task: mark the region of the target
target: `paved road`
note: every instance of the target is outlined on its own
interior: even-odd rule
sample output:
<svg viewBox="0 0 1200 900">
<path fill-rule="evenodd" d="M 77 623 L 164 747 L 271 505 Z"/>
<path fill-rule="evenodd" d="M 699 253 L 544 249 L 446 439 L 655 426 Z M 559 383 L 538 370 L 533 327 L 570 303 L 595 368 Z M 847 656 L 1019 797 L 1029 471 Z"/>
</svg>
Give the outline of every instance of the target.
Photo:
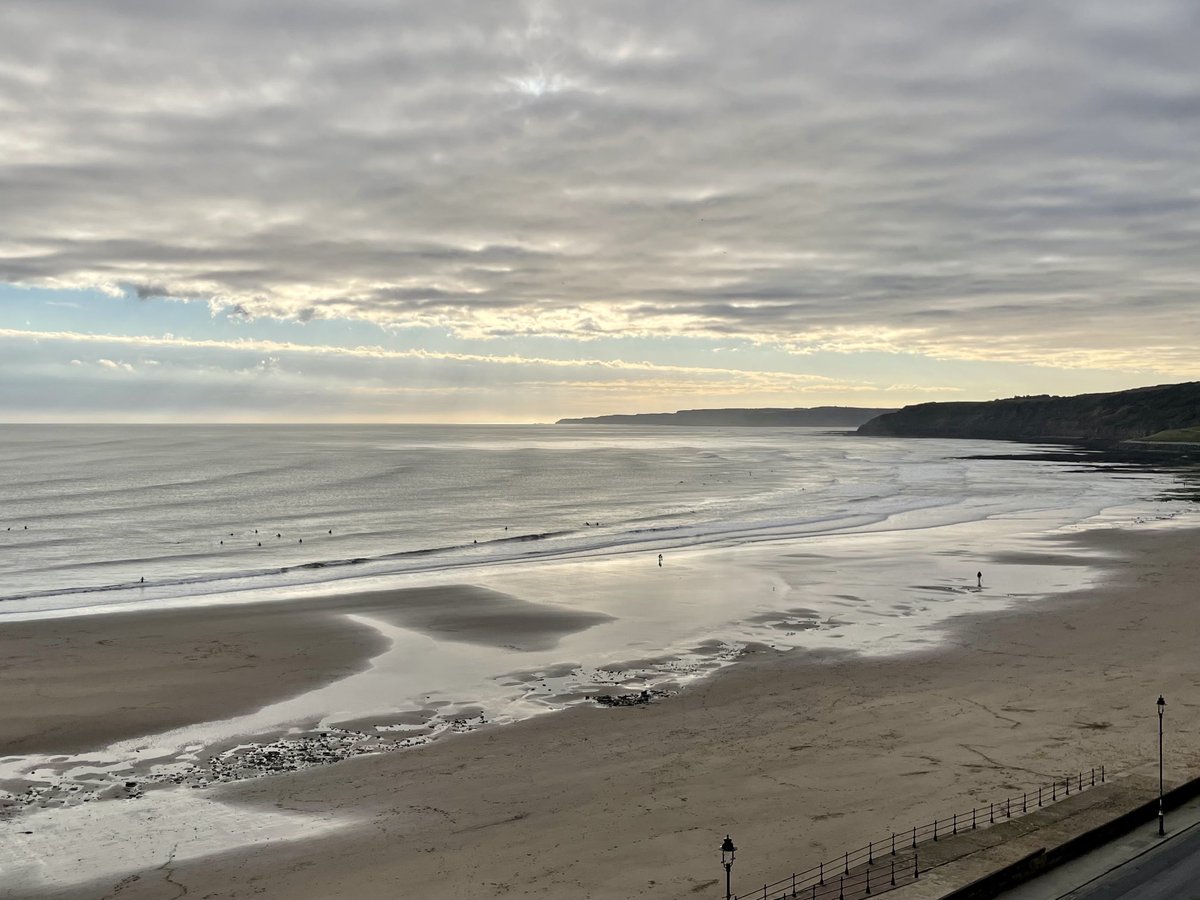
<svg viewBox="0 0 1200 900">
<path fill-rule="evenodd" d="M 1166 822 L 1168 833 L 1166 839 L 1158 836 L 1155 822 L 1150 821 L 1084 856 L 1056 868 L 1033 880 L 1000 895 L 1001 900 L 1137 900 L 1200 900 L 1200 797 L 1168 813 Z"/>
<path fill-rule="evenodd" d="M 1064 900 L 1159 900 L 1200 900 L 1200 827 L 1193 827 L 1186 832 L 1137 857 L 1091 883 L 1066 894 Z"/>
</svg>

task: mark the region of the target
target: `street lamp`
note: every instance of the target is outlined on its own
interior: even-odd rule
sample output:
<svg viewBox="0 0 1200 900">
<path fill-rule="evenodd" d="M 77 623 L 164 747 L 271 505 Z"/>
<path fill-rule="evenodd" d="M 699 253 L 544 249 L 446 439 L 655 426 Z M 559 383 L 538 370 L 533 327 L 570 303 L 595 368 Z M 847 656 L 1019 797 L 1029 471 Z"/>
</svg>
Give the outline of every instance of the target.
<svg viewBox="0 0 1200 900">
<path fill-rule="evenodd" d="M 730 873 L 735 857 L 736 848 L 733 843 L 728 833 L 720 848 L 721 852 L 722 861 L 726 874 L 726 900 L 731 900 L 732 896 L 731 891 L 731 877 Z"/>
<path fill-rule="evenodd" d="M 1161 694 L 1157 701 L 1159 726 L 1158 730 L 1159 748 L 1159 799 L 1158 810 L 1159 836 L 1165 836 L 1165 816 L 1163 804 L 1163 719 L 1166 702 Z"/>
</svg>

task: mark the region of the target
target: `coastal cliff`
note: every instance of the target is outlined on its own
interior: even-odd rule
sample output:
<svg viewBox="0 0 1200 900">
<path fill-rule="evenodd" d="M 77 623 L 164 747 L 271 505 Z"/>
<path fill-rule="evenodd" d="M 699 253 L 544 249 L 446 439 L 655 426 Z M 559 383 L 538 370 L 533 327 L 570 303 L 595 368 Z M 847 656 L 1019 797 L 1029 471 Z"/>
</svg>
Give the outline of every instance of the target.
<svg viewBox="0 0 1200 900">
<path fill-rule="evenodd" d="M 880 436 L 960 438 L 1045 442 L 1096 442 L 1113 443 L 1150 438 L 1167 430 L 1188 429 L 1200 424 L 1200 381 L 1115 392 L 1062 397 L 1045 395 L 976 402 L 921 403 L 875 418 L 859 427 L 858 434 Z"/>
<path fill-rule="evenodd" d="M 842 407 L 819 407 L 815 408 L 742 408 L 682 410 L 672 413 L 608 415 L 584 418 L 567 418 L 559 420 L 556 424 L 620 425 L 793 427 L 831 427 L 854 428 L 882 414 L 895 412 L 895 409 L 881 409 Z"/>
</svg>

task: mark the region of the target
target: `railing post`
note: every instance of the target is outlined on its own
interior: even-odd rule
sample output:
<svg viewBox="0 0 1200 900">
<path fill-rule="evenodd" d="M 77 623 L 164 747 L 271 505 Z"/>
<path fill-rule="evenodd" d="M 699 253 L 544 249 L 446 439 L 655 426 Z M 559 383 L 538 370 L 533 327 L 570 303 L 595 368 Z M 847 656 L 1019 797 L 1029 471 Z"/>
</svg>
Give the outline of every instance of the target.
<svg viewBox="0 0 1200 900">
<path fill-rule="evenodd" d="M 1101 783 L 1105 783 L 1105 767 L 1103 764 L 1101 767 Z"/>
<path fill-rule="evenodd" d="M 911 846 L 915 849 L 917 845 L 916 836 L 916 826 L 914 826 L 912 830 L 912 842 Z"/>
<path fill-rule="evenodd" d="M 873 863 L 873 841 L 870 841 L 868 848 L 868 863 L 869 865 Z"/>
<path fill-rule="evenodd" d="M 989 803 L 989 824 L 994 824 L 995 821 L 994 816 L 994 801 Z"/>
<path fill-rule="evenodd" d="M 797 874 L 793 873 L 791 878 L 792 884 L 792 890 L 791 892 L 793 897 L 795 897 L 797 893 L 796 888 L 796 875 Z"/>
<path fill-rule="evenodd" d="M 844 887 L 844 875 L 839 876 L 839 900 L 845 900 Z"/>
<path fill-rule="evenodd" d="M 763 896 L 762 900 L 767 900 L 768 887 L 765 883 L 763 889 Z"/>
<path fill-rule="evenodd" d="M 1078 773 L 1078 790 L 1082 792 L 1082 773 Z"/>
<path fill-rule="evenodd" d="M 1042 798 L 1042 788 L 1040 785 L 1038 788 L 1038 807 L 1042 807 L 1043 803 Z"/>
<path fill-rule="evenodd" d="M 919 870 L 918 853 L 914 851 L 914 881 L 919 879 Z"/>
<path fill-rule="evenodd" d="M 842 874 L 849 875 L 848 858 L 848 851 L 846 851 L 844 859 L 844 873 Z"/>
<path fill-rule="evenodd" d="M 954 813 L 952 820 L 952 834 L 955 835 L 957 834 L 957 813 Z"/>
<path fill-rule="evenodd" d="M 1025 792 L 1023 792 L 1022 799 L 1022 812 L 1023 814 L 1027 812 L 1027 796 Z"/>
<path fill-rule="evenodd" d="M 1057 784 L 1055 780 L 1052 784 L 1052 802 L 1056 802 L 1057 798 Z"/>
<path fill-rule="evenodd" d="M 972 830 L 976 830 L 976 810 L 974 807 L 972 810 L 972 822 L 971 826 Z"/>
<path fill-rule="evenodd" d="M 893 859 L 890 863 L 890 884 L 892 887 L 896 886 L 895 873 L 895 860 Z"/>
<path fill-rule="evenodd" d="M 825 882 L 824 883 L 823 868 L 823 862 L 820 863 L 819 878 L 819 884 L 823 886 Z"/>
<path fill-rule="evenodd" d="M 933 824 L 933 840 L 936 842 L 938 839 L 938 821 L 935 817 Z"/>
<path fill-rule="evenodd" d="M 1095 786 L 1095 769 L 1096 768 L 1092 767 L 1091 772 L 1090 782 L 1090 786 Z"/>
<path fill-rule="evenodd" d="M 871 886 L 871 869 L 869 864 L 866 870 L 866 888 L 865 895 L 872 895 Z"/>
<path fill-rule="evenodd" d="M 1065 779 L 1065 788 L 1066 796 L 1070 796 L 1070 782 L 1069 777 Z"/>
<path fill-rule="evenodd" d="M 891 855 L 895 857 L 895 834 L 894 831 L 891 835 Z"/>
<path fill-rule="evenodd" d="M 1011 818 L 1011 798 L 1006 798 L 1005 805 L 1005 818 Z"/>
</svg>

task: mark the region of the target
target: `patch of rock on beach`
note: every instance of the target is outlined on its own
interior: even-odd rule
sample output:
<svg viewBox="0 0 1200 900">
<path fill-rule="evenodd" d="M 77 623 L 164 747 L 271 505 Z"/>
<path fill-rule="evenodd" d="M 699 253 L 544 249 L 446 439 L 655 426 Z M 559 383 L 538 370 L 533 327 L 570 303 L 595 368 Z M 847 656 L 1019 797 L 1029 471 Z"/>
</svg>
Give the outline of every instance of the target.
<svg viewBox="0 0 1200 900">
<path fill-rule="evenodd" d="M 328 765 L 363 755 L 393 752 L 421 747 L 445 735 L 471 732 L 492 722 L 480 706 L 427 698 L 423 708 L 349 720 L 329 720 L 322 726 L 255 741 L 209 746 L 203 759 L 201 746 L 190 747 L 174 756 L 100 761 L 87 753 L 33 760 L 23 776 L 0 784 L 0 818 L 11 819 L 27 809 L 64 808 L 104 800 L 141 801 L 156 789 L 179 788 L 198 789 Z M 679 692 L 686 682 L 731 664 L 752 647 L 711 638 L 678 655 L 663 655 L 592 667 L 571 663 L 509 673 L 498 680 L 502 685 L 522 688 L 522 700 L 555 709 L 584 704 L 610 708 L 641 707 Z"/>
<path fill-rule="evenodd" d="M 203 761 L 178 761 L 161 764 L 132 762 L 128 765 L 87 769 L 83 759 L 72 775 L 57 773 L 54 766 L 37 767 L 17 784 L 10 783 L 9 790 L 0 790 L 0 817 L 10 817 L 27 808 L 63 808 L 101 800 L 139 800 L 156 787 L 188 787 L 197 789 L 327 765 L 362 755 L 392 752 L 423 746 L 445 733 L 466 733 L 488 722 L 481 712 L 414 726 L 405 724 L 380 724 L 372 731 L 330 727 L 262 742 L 243 743 L 215 754 Z M 423 731 L 400 738 L 396 731 Z M 55 757 L 61 763 L 67 758 Z"/>
</svg>

